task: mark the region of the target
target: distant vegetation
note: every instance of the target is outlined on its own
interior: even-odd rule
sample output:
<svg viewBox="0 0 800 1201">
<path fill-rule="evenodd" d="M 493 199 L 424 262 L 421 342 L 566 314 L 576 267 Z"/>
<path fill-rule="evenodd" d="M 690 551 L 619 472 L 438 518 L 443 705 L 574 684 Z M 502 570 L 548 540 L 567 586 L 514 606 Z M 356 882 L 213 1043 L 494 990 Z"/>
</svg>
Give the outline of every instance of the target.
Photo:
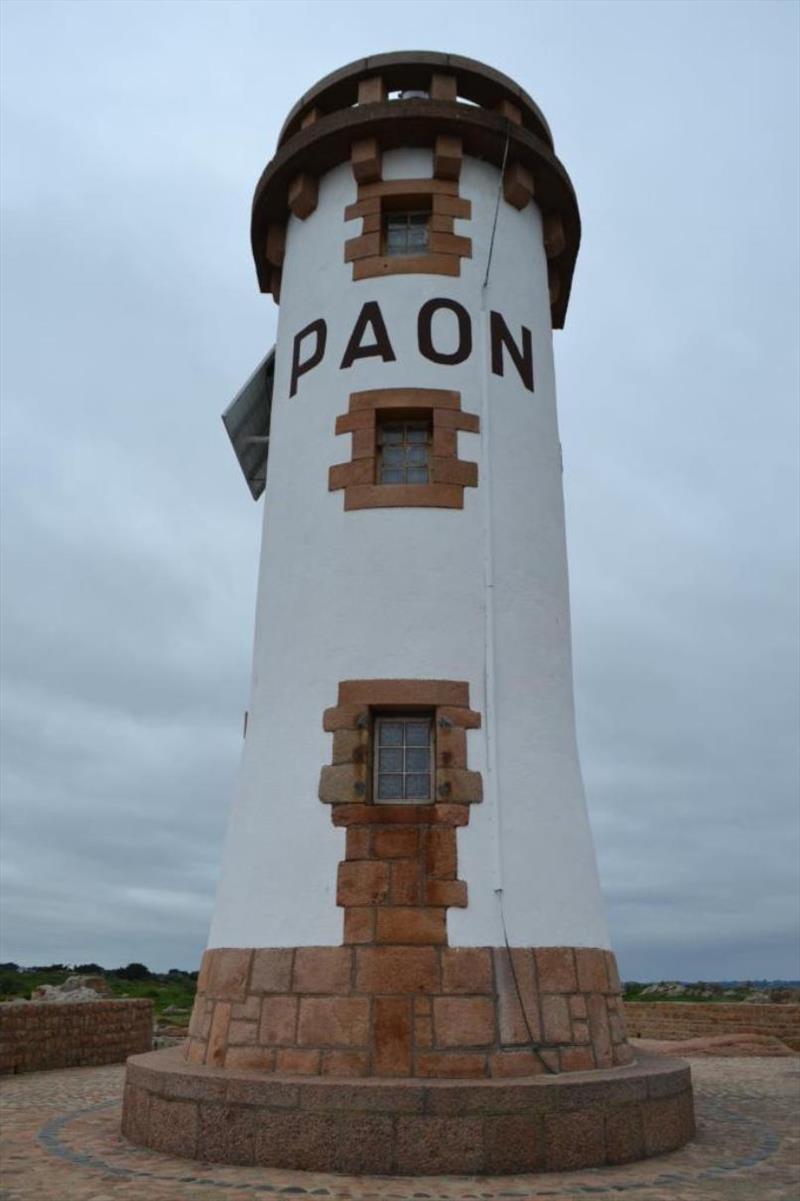
<svg viewBox="0 0 800 1201">
<path fill-rule="evenodd" d="M 114 969 L 106 969 L 95 963 L 35 965 L 28 968 L 9 962 L 0 964 L 0 1001 L 9 1001 L 18 998 L 30 999 L 33 990 L 43 984 L 60 985 L 71 975 L 103 976 L 116 997 L 142 997 L 153 1000 L 156 1014 L 160 1016 L 166 1008 L 191 1010 L 196 988 L 197 972 L 188 972 L 173 968 L 166 973 L 151 972 L 144 964 L 134 963 Z"/>
<path fill-rule="evenodd" d="M 662 981 L 657 983 L 641 983 L 628 981 L 623 984 L 624 1000 L 631 1002 L 703 1002 L 800 1003 L 800 984 L 795 981 L 762 981 L 695 982 Z"/>
<path fill-rule="evenodd" d="M 9 962 L 0 964 L 0 1001 L 9 1001 L 19 997 L 29 999 L 33 990 L 43 984 L 60 985 L 72 974 L 103 976 L 116 997 L 143 997 L 153 1000 L 157 1017 L 167 1009 L 192 1010 L 198 972 L 188 972 L 174 968 L 165 973 L 152 972 L 142 963 L 133 963 L 114 969 L 107 969 L 95 963 L 35 965 L 28 968 Z M 800 1002 L 800 983 L 794 981 L 755 981 L 699 982 L 692 983 L 669 981 L 654 983 L 624 982 L 624 1000 L 654 1002 L 749 1002 L 775 1003 Z"/>
</svg>

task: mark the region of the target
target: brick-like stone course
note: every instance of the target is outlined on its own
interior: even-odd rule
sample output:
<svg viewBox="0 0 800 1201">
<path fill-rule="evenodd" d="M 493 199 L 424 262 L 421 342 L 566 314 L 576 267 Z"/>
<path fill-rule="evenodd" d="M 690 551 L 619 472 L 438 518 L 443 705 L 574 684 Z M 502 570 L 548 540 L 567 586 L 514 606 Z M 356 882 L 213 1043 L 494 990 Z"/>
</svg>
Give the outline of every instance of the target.
<svg viewBox="0 0 800 1201">
<path fill-rule="evenodd" d="M 128 1064 L 122 1128 L 124 1136 L 138 1145 L 212 1162 L 251 1164 L 299 1170 L 392 1174 L 509 1174 L 617 1164 L 678 1149 L 695 1131 L 689 1067 L 679 1061 L 654 1057 L 627 1068 L 555 1077 L 508 1074 L 511 1079 L 466 1079 L 473 1054 L 432 1052 L 425 1059 L 425 1079 L 391 1079 L 403 1070 L 410 1012 L 409 1004 L 381 998 L 386 1008 L 380 1019 L 392 1028 L 393 1050 L 382 1079 L 358 1079 L 359 1052 L 322 1052 L 322 1077 L 306 1078 L 318 1070 L 320 1053 L 296 1049 L 282 1053 L 294 1079 L 284 1080 L 245 1070 L 234 1071 L 186 1065 L 176 1049 L 139 1056 Z M 443 1059 L 451 1065 L 447 1073 L 440 1069 Z"/>
<path fill-rule="evenodd" d="M 484 1078 L 588 1071 L 627 1065 L 633 1060 L 618 993 L 613 990 L 612 952 L 591 948 L 514 948 L 513 966 L 506 948 L 450 948 L 442 941 L 444 926 L 429 929 L 424 943 L 415 942 L 420 929 L 415 906 L 389 908 L 362 906 L 348 910 L 360 922 L 375 914 L 408 914 L 411 924 L 385 945 L 374 943 L 368 926 L 362 943 L 337 947 L 215 949 L 205 952 L 201 979 L 214 982 L 215 995 L 198 990 L 185 1051 L 187 1062 L 226 1067 L 257 1067 L 264 1072 L 327 1075 Z M 251 964 L 247 996 L 241 1000 L 243 962 Z M 579 991 L 580 981 L 604 988 Z M 382 865 L 394 867 L 404 861 L 387 858 Z M 230 1000 L 219 992 L 227 979 Z M 240 970 L 225 967 L 229 956 Z"/>
<path fill-rule="evenodd" d="M 634 1002 L 623 1005 L 630 1037 L 665 1040 L 681 1040 L 701 1037 L 748 1033 L 776 1037 L 796 1051 L 800 1051 L 800 1004 L 776 1004 L 664 1002 Z"/>
<path fill-rule="evenodd" d="M 149 1051 L 152 1045 L 153 1027 L 153 1003 L 145 998 L 64 1003 L 0 1004 L 0 1075 L 81 1066 L 92 1066 L 122 1062 L 130 1055 Z"/>
</svg>

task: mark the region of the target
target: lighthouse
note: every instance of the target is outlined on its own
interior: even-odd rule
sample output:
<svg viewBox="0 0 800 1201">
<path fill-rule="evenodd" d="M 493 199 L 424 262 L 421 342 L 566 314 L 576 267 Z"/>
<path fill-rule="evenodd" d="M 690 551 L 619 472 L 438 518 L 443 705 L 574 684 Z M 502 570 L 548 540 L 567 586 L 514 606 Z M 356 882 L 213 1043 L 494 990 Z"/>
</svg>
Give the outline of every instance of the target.
<svg viewBox="0 0 800 1201">
<path fill-rule="evenodd" d="M 637 1062 L 626 1035 L 618 973 L 604 914 L 576 747 L 560 444 L 557 421 L 552 331 L 564 325 L 580 237 L 577 200 L 543 114 L 518 84 L 480 62 L 445 54 L 409 51 L 360 60 L 319 81 L 291 110 L 255 191 L 251 241 L 260 288 L 279 304 L 277 343 L 224 416 L 252 495 L 264 498 L 251 689 L 239 777 L 228 826 L 211 928 L 186 1047 L 130 1060 L 123 1129 L 130 1139 L 164 1150 L 233 1162 L 357 1172 L 513 1172 L 624 1161 L 675 1148 L 692 1134 L 689 1069 L 671 1060 Z"/>
</svg>

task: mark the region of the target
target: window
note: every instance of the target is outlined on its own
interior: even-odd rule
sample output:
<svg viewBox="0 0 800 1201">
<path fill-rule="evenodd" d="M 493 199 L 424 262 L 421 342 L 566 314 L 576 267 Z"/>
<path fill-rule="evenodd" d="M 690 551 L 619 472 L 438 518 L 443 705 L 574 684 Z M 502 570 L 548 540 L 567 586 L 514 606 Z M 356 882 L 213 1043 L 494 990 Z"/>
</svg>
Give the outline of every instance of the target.
<svg viewBox="0 0 800 1201">
<path fill-rule="evenodd" d="M 429 460 L 432 431 L 430 420 L 399 420 L 381 422 L 378 427 L 378 458 L 377 483 L 382 484 L 429 484 Z"/>
<path fill-rule="evenodd" d="M 390 256 L 411 256 L 427 254 L 429 250 L 429 225 L 430 211 L 419 210 L 415 211 L 390 211 L 384 215 L 384 253 Z"/>
<path fill-rule="evenodd" d="M 379 803 L 430 803 L 433 798 L 433 719 L 431 714 L 404 714 L 376 715 L 374 722 L 374 800 Z"/>
</svg>

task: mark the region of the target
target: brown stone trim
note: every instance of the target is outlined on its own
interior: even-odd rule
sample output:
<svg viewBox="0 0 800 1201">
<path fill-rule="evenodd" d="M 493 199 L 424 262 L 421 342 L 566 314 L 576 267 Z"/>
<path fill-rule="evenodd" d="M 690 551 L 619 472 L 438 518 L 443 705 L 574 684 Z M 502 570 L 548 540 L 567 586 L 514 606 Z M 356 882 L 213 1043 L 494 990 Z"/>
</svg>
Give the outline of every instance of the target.
<svg viewBox="0 0 800 1201">
<path fill-rule="evenodd" d="M 351 164 L 354 177 L 357 183 L 364 184 L 380 180 L 382 167 L 380 149 L 376 138 L 373 137 L 354 141 L 351 151 Z"/>
<path fill-rule="evenodd" d="M 323 1075 L 348 1069 L 357 1074 L 479 1078 L 531 1076 L 544 1073 L 544 1062 L 560 1073 L 605 1070 L 631 1063 L 613 953 L 599 948 L 552 947 L 514 948 L 512 968 L 506 947 L 450 948 L 446 941 L 446 910 L 467 903 L 466 884 L 456 878 L 456 826 L 418 821 L 418 807 L 338 804 L 335 810 L 360 810 L 357 824 L 346 826 L 347 856 L 338 867 L 337 902 L 345 913 L 343 946 L 215 949 L 205 953 L 185 1051 L 187 1062 L 230 1067 L 257 1066 L 263 1072 Z M 389 1034 L 388 1012 L 397 1015 L 402 1036 Z M 332 1051 L 358 1052 L 356 1059 L 328 1060 Z M 388 810 L 402 811 L 402 823 L 382 820 Z M 370 824 L 366 811 L 379 819 Z"/>
<path fill-rule="evenodd" d="M 318 201 L 318 183 L 316 178 L 309 173 L 305 172 L 294 177 L 289 184 L 287 202 L 292 213 L 303 221 L 315 211 Z"/>
<path fill-rule="evenodd" d="M 421 706 L 430 707 L 440 705 L 468 707 L 469 699 L 469 685 L 462 682 L 439 680 L 368 680 L 342 681 L 338 687 L 338 704 L 365 703 L 382 707 L 395 705 L 405 707 Z"/>
<path fill-rule="evenodd" d="M 563 221 L 559 213 L 551 213 L 545 215 L 543 219 L 543 238 L 547 259 L 555 258 L 562 254 L 566 246 L 566 238 Z"/>
<path fill-rule="evenodd" d="M 430 95 L 432 99 L 447 101 L 456 101 L 458 97 L 457 84 L 457 80 L 455 75 L 438 72 L 433 72 L 431 76 L 430 87 Z"/>
<path fill-rule="evenodd" d="M 454 102 L 460 97 L 486 110 L 497 109 L 499 102 L 505 98 L 518 107 L 523 116 L 525 125 L 552 147 L 552 136 L 544 115 L 530 96 L 511 78 L 482 62 L 461 56 L 434 52 L 390 52 L 359 59 L 336 70 L 319 81 L 296 103 L 286 120 L 279 136 L 279 145 L 292 136 L 311 105 L 318 113 L 327 114 L 359 103 L 359 86 L 362 81 L 379 75 L 387 90 L 427 90 L 432 101 Z"/>
<path fill-rule="evenodd" d="M 503 177 L 503 190 L 506 201 L 517 209 L 524 209 L 534 195 L 534 179 L 530 170 L 518 162 L 510 164 Z"/>
<path fill-rule="evenodd" d="M 386 99 L 386 90 L 382 76 L 374 76 L 360 80 L 358 84 L 357 101 L 358 105 L 364 105 L 378 103 Z"/>
<path fill-rule="evenodd" d="M 434 149 L 438 137 L 454 137 L 462 140 L 463 153 L 501 167 L 506 156 L 512 164 L 519 163 L 535 177 L 537 202 L 543 213 L 558 213 L 562 218 L 566 244 L 559 258 L 562 278 L 559 293 L 551 308 L 554 328 L 563 327 L 580 236 L 580 222 L 574 193 L 567 174 L 540 129 L 536 134 L 528 125 L 523 104 L 523 125 L 514 124 L 499 112 L 440 100 L 424 98 L 404 101 L 390 101 L 352 106 L 328 111 L 308 129 L 296 128 L 262 175 L 254 199 L 252 227 L 253 251 L 262 291 L 269 288 L 268 262 L 264 251 L 266 224 L 286 221 L 289 185 L 297 175 L 305 173 L 318 178 L 340 163 L 349 161 L 353 142 L 374 137 L 384 154 L 397 147 L 412 145 Z"/>
<path fill-rule="evenodd" d="M 357 171 L 356 148 L 366 143 L 354 143 L 352 160 L 354 173 L 359 182 L 357 203 L 346 206 L 345 221 L 361 217 L 363 222 L 361 235 L 346 240 L 344 250 L 345 262 L 353 262 L 353 279 L 358 280 L 396 274 L 429 274 L 460 276 L 460 259 L 472 256 L 472 240 L 452 233 L 453 213 L 439 212 L 435 203 L 444 199 L 458 200 L 458 177 L 460 173 L 462 150 L 460 139 L 444 135 L 436 141 L 434 175 L 438 178 L 382 181 L 379 177 L 368 183 L 361 164 L 368 159 L 373 176 L 380 175 L 379 153 L 374 138 L 372 150 L 362 150 Z M 410 206 L 428 205 L 431 211 L 429 252 L 418 256 L 383 255 L 383 214 L 387 206 L 406 202 Z M 441 223 L 441 217 L 450 217 L 449 228 L 433 228 L 434 217 Z"/>
<path fill-rule="evenodd" d="M 463 491 L 465 487 L 476 487 L 478 482 L 478 464 L 457 459 L 456 430 L 479 433 L 480 424 L 478 415 L 460 412 L 461 397 L 459 392 L 437 389 L 396 388 L 359 391 L 350 395 L 348 413 L 336 417 L 335 434 L 351 433 L 352 437 L 351 458 L 349 462 L 332 466 L 329 472 L 329 491 L 344 489 L 346 511 L 382 507 L 414 507 L 463 508 Z M 393 410 L 430 413 L 433 427 L 429 483 L 417 485 L 386 485 L 377 483 L 377 413 Z"/>
<path fill-rule="evenodd" d="M 267 226 L 266 245 L 266 251 L 267 259 L 276 267 L 280 268 L 283 263 L 285 253 L 286 229 L 286 224 L 271 224 Z"/>
<path fill-rule="evenodd" d="M 496 111 L 498 112 L 509 121 L 517 125 L 522 125 L 522 113 L 519 106 L 506 99 L 502 99 L 496 106 Z"/>
<path fill-rule="evenodd" d="M 454 255 L 429 254 L 422 256 L 379 256 L 361 259 L 353 263 L 353 281 L 383 276 L 403 274 L 424 274 L 456 277 L 460 275 L 460 258 Z"/>
</svg>

